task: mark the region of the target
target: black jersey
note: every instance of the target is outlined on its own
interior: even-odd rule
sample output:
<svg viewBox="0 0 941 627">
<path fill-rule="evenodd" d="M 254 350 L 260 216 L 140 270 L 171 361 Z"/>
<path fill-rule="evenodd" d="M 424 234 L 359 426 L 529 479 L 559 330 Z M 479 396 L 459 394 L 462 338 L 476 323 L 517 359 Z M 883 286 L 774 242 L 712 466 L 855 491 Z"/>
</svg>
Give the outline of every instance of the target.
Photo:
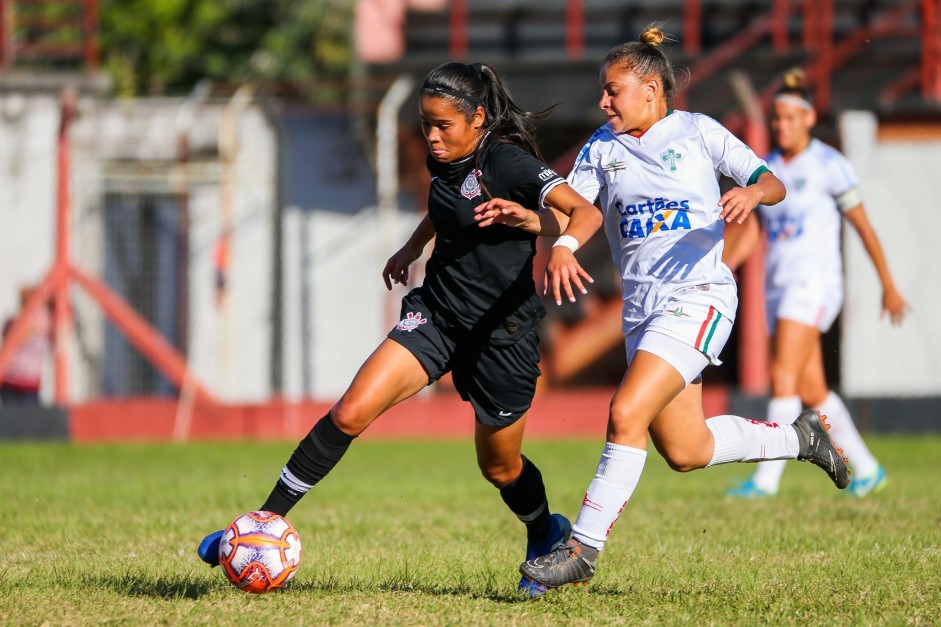
<svg viewBox="0 0 941 627">
<path fill-rule="evenodd" d="M 429 157 L 428 166 L 432 179 L 429 197 L 429 215 L 436 233 L 434 250 L 426 268 L 426 278 L 421 289 L 423 299 L 443 321 L 477 337 L 495 342 L 511 341 L 521 332 L 529 329 L 545 315 L 545 309 L 536 293 L 532 275 L 536 236 L 517 228 L 495 224 L 481 229 L 474 218 L 476 206 L 494 197 L 511 200 L 531 209 L 538 209 L 548 191 L 565 180 L 540 161 L 515 144 L 488 143 L 483 147 L 473 170 L 470 159 L 448 164 L 440 163 Z"/>
</svg>

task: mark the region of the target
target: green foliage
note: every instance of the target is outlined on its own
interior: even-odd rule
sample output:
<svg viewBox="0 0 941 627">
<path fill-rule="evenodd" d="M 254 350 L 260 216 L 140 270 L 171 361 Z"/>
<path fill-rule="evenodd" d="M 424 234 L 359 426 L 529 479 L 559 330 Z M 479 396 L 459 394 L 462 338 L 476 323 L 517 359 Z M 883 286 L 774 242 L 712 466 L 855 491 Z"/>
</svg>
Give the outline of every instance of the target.
<svg viewBox="0 0 941 627">
<path fill-rule="evenodd" d="M 316 89 L 317 84 L 341 82 L 347 75 L 352 58 L 353 2 L 345 0 L 101 0 L 100 27 L 103 65 L 112 76 L 119 94 L 125 96 L 187 91 L 201 79 L 230 84 L 253 83 L 260 87 L 305 94 L 313 100 L 336 96 L 336 91 Z"/>
<path fill-rule="evenodd" d="M 938 533 L 938 504 L 941 500 L 941 437 L 881 438 L 868 441 L 890 474 L 887 490 L 860 501 L 838 493 L 816 467 L 794 463 L 787 468 L 780 497 L 772 501 L 739 502 L 720 495 L 731 479 L 746 477 L 749 467 L 730 465 L 682 475 L 672 472 L 653 451 L 637 492 L 616 525 L 591 586 L 560 590 L 539 601 L 524 601 L 514 594 L 524 547 L 524 531 L 489 484 L 479 477 L 471 442 L 357 442 L 339 466 L 289 516 L 301 534 L 305 554 L 298 575 L 286 591 L 258 596 L 241 593 L 196 558 L 195 547 L 202 536 L 256 505 L 267 495 L 294 443 L 78 446 L 39 444 L 0 444 L 4 466 L 0 495 L 8 519 L 0 539 L 0 613 L 10 624 L 399 624 L 403 625 L 682 624 L 941 624 L 941 537 Z M 553 509 L 573 517 L 595 468 L 601 441 L 527 442 L 526 453 L 542 468 Z"/>
</svg>

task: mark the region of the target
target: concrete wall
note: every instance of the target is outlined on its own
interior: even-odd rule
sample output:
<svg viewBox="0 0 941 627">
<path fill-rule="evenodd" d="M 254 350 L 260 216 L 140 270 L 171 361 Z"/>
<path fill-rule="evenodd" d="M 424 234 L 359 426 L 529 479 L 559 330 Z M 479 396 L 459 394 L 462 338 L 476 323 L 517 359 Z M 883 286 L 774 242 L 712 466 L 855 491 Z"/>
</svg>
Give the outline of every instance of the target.
<svg viewBox="0 0 941 627">
<path fill-rule="evenodd" d="M 59 121 L 59 109 L 56 98 L 47 95 L 0 92 L 0 223 L 3 229 L 3 238 L 0 247 L 0 318 L 5 319 L 19 310 L 18 287 L 23 284 L 32 284 L 40 281 L 51 264 L 54 250 L 55 154 L 56 137 Z"/>
<path fill-rule="evenodd" d="M 405 290 L 398 286 L 390 293 L 386 289 L 380 276 L 386 261 L 405 241 L 418 223 L 419 217 L 415 212 L 401 212 L 384 224 L 374 208 L 368 208 L 352 216 L 329 211 L 305 211 L 291 206 L 285 213 L 283 242 L 284 268 L 285 396 L 289 399 L 303 398 L 336 399 L 342 394 L 363 362 L 378 345 L 398 319 L 401 297 Z"/>
<path fill-rule="evenodd" d="M 843 387 L 849 396 L 936 396 L 941 394 L 941 329 L 935 317 L 941 309 L 941 292 L 938 288 L 937 269 L 941 267 L 941 245 L 937 242 L 941 228 L 941 213 L 938 209 L 941 192 L 941 131 L 925 132 L 921 137 L 901 138 L 881 137 L 876 117 L 868 112 L 848 112 L 841 117 L 841 130 L 844 152 L 857 170 L 867 215 L 881 242 L 898 287 L 913 309 L 902 326 L 893 327 L 887 319 L 880 319 L 882 290 L 872 263 L 852 227 L 844 226 L 844 250 L 846 285 L 846 298 L 842 316 L 842 341 L 841 362 Z"/>
</svg>

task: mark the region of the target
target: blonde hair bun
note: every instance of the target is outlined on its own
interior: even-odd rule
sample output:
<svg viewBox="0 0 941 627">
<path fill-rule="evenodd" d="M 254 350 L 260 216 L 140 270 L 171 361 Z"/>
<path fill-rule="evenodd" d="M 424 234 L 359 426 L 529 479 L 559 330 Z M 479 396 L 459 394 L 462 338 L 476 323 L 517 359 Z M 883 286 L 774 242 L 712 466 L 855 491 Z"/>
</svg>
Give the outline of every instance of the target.
<svg viewBox="0 0 941 627">
<path fill-rule="evenodd" d="M 655 48 L 660 46 L 666 38 L 665 34 L 662 31 L 657 25 L 650 25 L 639 35 L 639 41 L 645 44 Z"/>
<path fill-rule="evenodd" d="M 806 75 L 803 70 L 799 68 L 793 68 L 785 73 L 782 80 L 785 87 L 795 89 L 804 88 Z"/>
</svg>

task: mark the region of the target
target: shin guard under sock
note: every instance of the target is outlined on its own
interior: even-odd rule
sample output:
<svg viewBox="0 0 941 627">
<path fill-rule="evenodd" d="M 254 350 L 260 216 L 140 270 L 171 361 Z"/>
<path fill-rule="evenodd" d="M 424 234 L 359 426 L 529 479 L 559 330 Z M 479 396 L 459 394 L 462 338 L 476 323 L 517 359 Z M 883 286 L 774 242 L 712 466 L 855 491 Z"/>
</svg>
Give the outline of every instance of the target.
<svg viewBox="0 0 941 627">
<path fill-rule="evenodd" d="M 346 452 L 354 438 L 341 431 L 333 422 L 329 413 L 316 423 L 309 433 L 299 444 L 282 470 L 277 483 L 261 509 L 279 514 L 283 516 L 318 482 L 332 470 Z"/>
<path fill-rule="evenodd" d="M 500 494 L 503 500 L 512 512 L 527 526 L 527 541 L 532 542 L 538 542 L 544 539 L 549 532 L 550 526 L 550 515 L 544 483 L 539 469 L 529 460 L 522 455 L 522 469 L 518 477 L 513 481 L 500 489 Z"/>
</svg>

